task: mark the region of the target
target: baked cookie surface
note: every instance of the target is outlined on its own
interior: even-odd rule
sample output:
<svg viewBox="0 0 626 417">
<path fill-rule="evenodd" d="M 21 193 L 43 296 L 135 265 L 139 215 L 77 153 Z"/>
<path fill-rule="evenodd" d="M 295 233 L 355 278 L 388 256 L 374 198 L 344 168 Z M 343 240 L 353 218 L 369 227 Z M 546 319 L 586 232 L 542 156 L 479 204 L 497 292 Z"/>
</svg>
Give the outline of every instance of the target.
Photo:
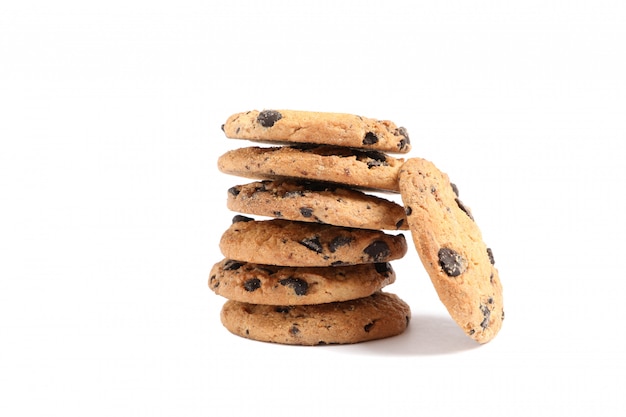
<svg viewBox="0 0 626 417">
<path fill-rule="evenodd" d="M 228 151 L 218 158 L 218 168 L 221 172 L 246 178 L 261 179 L 298 178 L 313 181 L 324 181 L 356 187 L 394 192 L 398 192 L 398 172 L 405 159 L 395 158 L 378 151 L 368 151 L 334 146 L 320 145 L 293 145 L 291 146 L 265 147 L 245 147 Z"/>
<path fill-rule="evenodd" d="M 226 301 L 221 310 L 221 320 L 224 327 L 233 334 L 253 340 L 293 345 L 351 344 L 395 336 L 404 332 L 408 325 L 411 317 L 410 307 L 394 293 L 378 292 L 368 297 L 341 302 L 312 305 L 290 306 L 276 306 L 244 303 L 231 300 Z"/>
<path fill-rule="evenodd" d="M 382 151 L 385 152 L 408 153 L 411 149 L 410 139 L 407 130 L 388 120 L 380 120 L 342 113 L 319 112 L 288 110 L 266 110 L 260 111 L 254 110 L 231 115 L 222 127 L 227 137 L 235 139 L 242 139 L 266 141 L 324 144 Z"/>
<path fill-rule="evenodd" d="M 215 293 L 231 300 L 256 304 L 285 305 L 317 304 L 343 301 L 366 297 L 394 282 L 396 275 L 390 263 L 361 264 L 349 266 L 327 267 L 285 267 L 243 262 L 224 259 L 214 265 L 210 273 L 209 286 Z"/>
<path fill-rule="evenodd" d="M 407 244 L 403 234 L 392 235 L 378 230 L 357 229 L 314 223 L 301 222 L 278 219 L 257 221 L 243 216 L 235 216 L 231 225 L 222 235 L 219 246 L 225 258 L 247 262 L 273 265 L 310 267 L 351 265 L 365 263 L 379 263 L 401 258 L 406 254 Z"/>
<path fill-rule="evenodd" d="M 355 228 L 397 230 L 408 230 L 404 208 L 395 202 L 356 190 L 328 183 L 291 180 L 265 180 L 232 187 L 228 190 L 227 206 L 230 210 L 248 214 L 264 216 L 300 221 L 322 223 Z"/>
<path fill-rule="evenodd" d="M 481 232 L 468 208 L 459 200 L 457 188 L 450 181 L 447 175 L 439 170 L 432 162 L 419 158 L 411 158 L 403 165 L 399 175 L 399 185 L 413 241 L 420 258 L 441 300 L 456 323 L 472 338 L 481 344 L 493 339 L 500 330 L 504 316 L 502 288 L 492 251 L 484 244 Z"/>
</svg>

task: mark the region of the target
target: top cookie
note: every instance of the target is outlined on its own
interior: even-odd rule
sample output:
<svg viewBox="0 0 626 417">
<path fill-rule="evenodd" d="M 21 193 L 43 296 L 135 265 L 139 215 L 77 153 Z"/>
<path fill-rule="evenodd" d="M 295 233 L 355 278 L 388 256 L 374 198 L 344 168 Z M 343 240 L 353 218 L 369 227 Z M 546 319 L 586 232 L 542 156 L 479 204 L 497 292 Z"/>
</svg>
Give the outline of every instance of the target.
<svg viewBox="0 0 626 417">
<path fill-rule="evenodd" d="M 396 153 L 407 153 L 411 150 L 411 146 L 407 130 L 402 127 L 397 127 L 392 121 L 367 118 L 356 115 L 340 113 L 285 110 L 266 110 L 260 111 L 254 110 L 231 115 L 222 128 L 228 138 L 260 141 L 325 144 Z"/>
<path fill-rule="evenodd" d="M 458 190 L 449 180 L 448 176 L 440 171 L 433 163 L 419 158 L 410 158 L 403 164 L 399 174 L 400 191 L 407 215 L 407 220 L 417 252 L 441 300 L 457 324 L 472 338 L 481 344 L 492 340 L 500 330 L 504 316 L 502 289 L 492 252 L 485 244 L 480 231 L 470 211 L 458 198 Z"/>
</svg>

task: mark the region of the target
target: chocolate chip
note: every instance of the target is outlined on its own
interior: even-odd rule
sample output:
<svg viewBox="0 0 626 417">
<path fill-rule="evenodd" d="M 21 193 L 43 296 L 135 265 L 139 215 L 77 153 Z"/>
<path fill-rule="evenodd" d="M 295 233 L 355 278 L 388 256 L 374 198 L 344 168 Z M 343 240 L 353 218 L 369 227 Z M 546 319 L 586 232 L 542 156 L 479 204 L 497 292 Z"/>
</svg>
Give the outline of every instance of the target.
<svg viewBox="0 0 626 417">
<path fill-rule="evenodd" d="M 278 211 L 273 211 L 273 216 L 277 218 L 279 218 L 283 217 L 282 212 Z"/>
<path fill-rule="evenodd" d="M 240 190 L 239 187 L 235 186 L 228 189 L 228 193 L 236 197 L 237 196 L 240 194 Z"/>
<path fill-rule="evenodd" d="M 278 111 L 272 110 L 265 110 L 261 111 L 257 117 L 257 120 L 259 124 L 264 127 L 272 127 L 276 122 L 282 118 L 282 115 Z"/>
<path fill-rule="evenodd" d="M 400 219 L 396 224 L 396 229 L 400 229 L 402 226 L 404 222 L 404 219 Z"/>
<path fill-rule="evenodd" d="M 221 129 L 224 133 L 225 131 L 225 124 L 221 124 Z"/>
<path fill-rule="evenodd" d="M 373 262 L 382 262 L 389 257 L 391 252 L 389 247 L 386 242 L 382 241 L 375 241 L 367 247 L 362 251 L 371 258 Z"/>
<path fill-rule="evenodd" d="M 289 332 L 294 336 L 301 332 L 300 331 L 297 326 L 297 325 L 294 324 L 290 329 Z"/>
<path fill-rule="evenodd" d="M 224 264 L 223 270 L 236 270 L 243 266 L 243 264 L 244 263 L 233 260 L 227 260 Z"/>
<path fill-rule="evenodd" d="M 291 287 L 294 290 L 295 294 L 299 296 L 306 295 L 308 288 L 308 284 L 305 280 L 293 277 L 289 277 L 281 280 L 278 282 L 282 285 Z"/>
<path fill-rule="evenodd" d="M 409 216 L 412 214 L 412 208 L 410 206 L 406 206 L 405 209 L 405 213 L 408 217 Z"/>
<path fill-rule="evenodd" d="M 443 247 L 438 252 L 439 264 L 446 274 L 451 277 L 456 277 L 463 273 L 466 269 L 466 260 L 459 254 L 455 251 L 451 249 Z"/>
<path fill-rule="evenodd" d="M 460 199 L 456 198 L 455 199 L 455 200 L 460 209 L 467 214 L 467 215 L 470 219 L 474 220 L 474 219 L 471 213 L 463 204 Z"/>
<path fill-rule="evenodd" d="M 366 332 L 370 332 L 370 331 L 373 327 L 375 324 L 375 322 L 373 321 L 364 326 L 364 331 Z"/>
<path fill-rule="evenodd" d="M 235 215 L 232 220 L 232 223 L 245 222 L 255 221 L 253 220 L 255 219 L 241 215 Z"/>
<path fill-rule="evenodd" d="M 484 316 L 484 320 L 481 322 L 480 326 L 484 329 L 486 329 L 489 325 L 489 321 L 491 312 L 487 306 L 483 305 L 481 305 L 480 308 Z"/>
<path fill-rule="evenodd" d="M 323 248 L 321 243 L 319 237 L 316 236 L 316 237 L 305 239 L 299 242 L 301 244 L 307 248 L 318 253 L 322 253 L 323 252 Z"/>
<path fill-rule="evenodd" d="M 245 280 L 244 286 L 243 284 L 244 288 L 247 292 L 252 292 L 256 290 L 261 287 L 261 281 L 257 278 L 253 278 L 246 281 Z"/>
<path fill-rule="evenodd" d="M 214 275 L 210 277 L 210 282 L 209 280 L 210 286 L 210 287 L 216 289 L 219 287 L 220 283 L 217 279 L 216 275 Z"/>
<path fill-rule="evenodd" d="M 410 140 L 408 132 L 405 127 L 400 127 L 395 130 L 394 135 L 403 137 L 398 144 L 398 146 L 399 150 L 403 150 L 410 144 Z"/>
<path fill-rule="evenodd" d="M 275 307 L 274 311 L 278 313 L 287 313 L 290 311 L 290 307 L 286 306 L 279 306 Z"/>
<path fill-rule="evenodd" d="M 388 262 L 382 262 L 380 263 L 375 263 L 374 265 L 377 272 L 382 275 L 386 275 L 390 273 L 392 271 L 392 267 L 390 263 Z"/>
<path fill-rule="evenodd" d="M 491 248 L 487 248 L 487 252 L 489 260 L 492 265 L 495 265 L 495 261 L 493 255 L 492 249 Z"/>
<path fill-rule="evenodd" d="M 363 141 L 363 145 L 371 145 L 376 144 L 379 140 L 377 136 L 372 132 L 367 132 L 364 137 Z"/>
<path fill-rule="evenodd" d="M 342 246 L 347 245 L 351 243 L 353 239 L 351 237 L 343 236 L 337 236 L 330 242 L 329 247 L 330 252 L 333 253 Z"/>
<path fill-rule="evenodd" d="M 452 183 L 450 184 L 453 191 L 458 198 L 459 195 L 459 191 L 457 186 L 455 185 L 457 184 Z"/>
<path fill-rule="evenodd" d="M 335 267 L 340 266 L 349 265 L 349 264 L 343 261 L 335 261 L 331 263 L 331 266 Z"/>
<path fill-rule="evenodd" d="M 301 215 L 306 218 L 307 218 L 311 217 L 313 213 L 313 209 L 311 208 L 305 207 L 301 207 L 300 210 Z"/>
</svg>

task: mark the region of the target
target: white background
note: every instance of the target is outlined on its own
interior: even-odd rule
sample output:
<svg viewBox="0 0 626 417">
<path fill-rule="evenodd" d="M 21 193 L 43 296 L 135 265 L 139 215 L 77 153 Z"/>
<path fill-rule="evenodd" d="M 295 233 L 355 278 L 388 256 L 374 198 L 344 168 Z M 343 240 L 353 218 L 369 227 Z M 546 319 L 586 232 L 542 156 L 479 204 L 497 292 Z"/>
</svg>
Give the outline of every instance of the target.
<svg viewBox="0 0 626 417">
<path fill-rule="evenodd" d="M 624 415 L 626 379 L 624 331 L 624 165 L 626 130 L 626 7 L 622 1 L 300 1 L 175 1 L 1 1 L 0 16 L 0 416 L 125 416 L 328 415 L 476 415 L 485 416 Z M 217 172 L 216 158 L 226 150 L 251 144 L 225 138 L 219 126 L 234 112 L 267 108 L 334 111 L 392 120 L 410 131 L 414 155 L 430 159 L 451 176 L 493 250 L 504 288 L 506 319 L 498 337 L 479 347 L 456 327 L 441 304 L 411 245 L 406 257 L 394 263 L 398 281 L 388 288 L 410 304 L 414 317 L 407 332 L 396 338 L 357 345 L 304 348 L 254 342 L 231 335 L 221 325 L 218 314 L 224 300 L 207 289 L 210 266 L 222 259 L 217 242 L 234 214 L 225 208 L 226 188 L 247 181 Z"/>
</svg>

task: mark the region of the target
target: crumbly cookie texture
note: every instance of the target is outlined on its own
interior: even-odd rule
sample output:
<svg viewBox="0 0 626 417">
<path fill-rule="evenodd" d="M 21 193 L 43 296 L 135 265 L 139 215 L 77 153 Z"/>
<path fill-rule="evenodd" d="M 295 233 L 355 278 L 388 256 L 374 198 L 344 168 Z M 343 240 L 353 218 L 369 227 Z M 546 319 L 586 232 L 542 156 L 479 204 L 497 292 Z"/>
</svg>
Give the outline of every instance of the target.
<svg viewBox="0 0 626 417">
<path fill-rule="evenodd" d="M 342 113 L 319 112 L 288 110 L 254 110 L 231 115 L 221 128 L 229 138 L 268 141 L 325 144 L 375 150 L 386 152 L 407 153 L 411 150 L 410 140 L 407 130 L 388 120 L 381 120 Z"/>
<path fill-rule="evenodd" d="M 410 158 L 404 164 L 399 173 L 399 186 L 414 244 L 421 260 L 430 277 L 439 297 L 452 317 L 468 336 L 480 343 L 484 343 L 493 339 L 500 330 L 504 316 L 502 287 L 492 252 L 483 241 L 482 235 L 468 207 L 463 204 L 459 198 L 457 187 L 450 183 L 449 177 L 438 169 L 432 162 L 419 158 Z"/>
<path fill-rule="evenodd" d="M 314 181 L 324 181 L 361 188 L 393 192 L 398 192 L 398 172 L 405 159 L 393 157 L 377 151 L 367 151 L 342 147 L 322 145 L 292 145 L 273 147 L 245 147 L 228 151 L 218 158 L 218 169 L 224 173 L 252 179 L 267 179 L 296 178 Z"/>
<path fill-rule="evenodd" d="M 213 266 L 209 279 L 209 287 L 217 294 L 232 300 L 249 303 L 275 305 L 295 305 L 318 304 L 343 301 L 365 297 L 374 293 L 395 281 L 395 273 L 390 263 L 361 264 L 348 266 L 328 267 L 285 267 L 236 261 L 229 259 L 224 259 Z"/>
<path fill-rule="evenodd" d="M 220 248 L 225 258 L 255 263 L 289 266 L 309 267 L 314 266 L 336 266 L 366 263 L 379 263 L 401 258 L 406 254 L 407 244 L 403 234 L 392 235 L 379 230 L 356 229 L 322 224 L 292 221 L 277 219 L 259 221 L 243 216 L 235 216 L 231 225 L 223 234 L 220 240 Z"/>
<path fill-rule="evenodd" d="M 243 303 L 231 300 L 226 301 L 221 312 L 221 322 L 233 334 L 253 340 L 293 345 L 316 345 L 357 343 L 399 335 L 405 331 L 411 318 L 410 307 L 394 293 L 378 292 L 368 297 L 341 302 L 312 305 L 290 306 L 277 306 Z"/>
<path fill-rule="evenodd" d="M 230 210 L 248 214 L 300 221 L 322 223 L 355 228 L 393 230 L 408 230 L 404 208 L 401 205 L 389 200 L 357 190 L 332 184 L 299 180 L 266 180 L 230 187 L 227 196 L 227 206 Z"/>
</svg>

